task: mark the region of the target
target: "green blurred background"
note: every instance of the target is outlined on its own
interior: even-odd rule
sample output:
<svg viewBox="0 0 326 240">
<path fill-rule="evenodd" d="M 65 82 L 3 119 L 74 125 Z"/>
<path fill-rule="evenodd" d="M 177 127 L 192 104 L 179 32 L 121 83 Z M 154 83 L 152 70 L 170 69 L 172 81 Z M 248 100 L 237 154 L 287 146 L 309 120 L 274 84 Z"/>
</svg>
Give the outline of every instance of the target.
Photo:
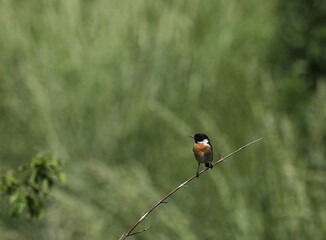
<svg viewBox="0 0 326 240">
<path fill-rule="evenodd" d="M 46 206 L 45 216 L 41 221 L 10 218 L 6 209 L 1 208 L 0 225 L 0 238 L 12 240 L 21 239 L 118 239 L 159 199 L 195 173 L 197 165 L 192 152 L 193 140 L 188 137 L 197 132 L 204 132 L 209 135 L 215 151 L 215 160 L 260 136 L 265 138 L 205 174 L 171 197 L 168 204 L 162 205 L 139 226 L 139 230 L 152 225 L 151 230 L 129 239 L 235 239 L 239 240 L 266 239 L 326 239 L 326 161 L 325 156 L 326 128 L 326 2 L 321 0 L 288 1 L 276 0 L 219 1 L 145 0 L 122 1 L 90 0 L 0 0 L 0 172 L 27 162 L 39 150 L 51 152 L 64 159 L 67 185 L 55 189 Z"/>
</svg>

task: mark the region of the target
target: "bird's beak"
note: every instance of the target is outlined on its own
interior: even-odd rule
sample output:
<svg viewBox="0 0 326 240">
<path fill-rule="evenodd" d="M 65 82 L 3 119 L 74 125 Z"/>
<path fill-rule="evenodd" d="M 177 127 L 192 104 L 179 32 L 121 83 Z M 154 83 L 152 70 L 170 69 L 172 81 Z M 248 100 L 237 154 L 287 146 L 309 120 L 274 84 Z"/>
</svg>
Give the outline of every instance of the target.
<svg viewBox="0 0 326 240">
<path fill-rule="evenodd" d="M 194 138 L 194 136 L 189 136 L 192 138 Z"/>
</svg>

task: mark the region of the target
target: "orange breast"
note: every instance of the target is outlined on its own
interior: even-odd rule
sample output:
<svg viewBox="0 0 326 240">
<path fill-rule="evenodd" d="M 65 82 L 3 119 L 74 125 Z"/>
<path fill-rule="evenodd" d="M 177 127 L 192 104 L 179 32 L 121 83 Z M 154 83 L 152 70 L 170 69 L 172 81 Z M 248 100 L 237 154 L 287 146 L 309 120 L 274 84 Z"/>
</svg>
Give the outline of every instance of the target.
<svg viewBox="0 0 326 240">
<path fill-rule="evenodd" d="M 208 144 L 202 143 L 196 143 L 194 146 L 193 150 L 194 150 L 195 155 L 210 155 L 211 153 L 211 148 Z"/>
</svg>

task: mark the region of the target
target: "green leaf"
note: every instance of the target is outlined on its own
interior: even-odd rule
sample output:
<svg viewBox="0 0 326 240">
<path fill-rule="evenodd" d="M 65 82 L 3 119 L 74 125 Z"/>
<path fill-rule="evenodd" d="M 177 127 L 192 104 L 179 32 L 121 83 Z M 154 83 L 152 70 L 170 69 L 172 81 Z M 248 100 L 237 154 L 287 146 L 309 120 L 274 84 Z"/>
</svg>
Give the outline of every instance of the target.
<svg viewBox="0 0 326 240">
<path fill-rule="evenodd" d="M 43 192 L 47 192 L 49 189 L 49 183 L 48 179 L 44 179 L 42 182 L 42 187 L 41 187 Z"/>
<path fill-rule="evenodd" d="M 10 215 L 17 217 L 21 216 L 24 211 L 26 207 L 26 199 L 23 193 L 22 193 L 18 191 L 11 196 L 10 196 L 9 200 L 10 208 Z"/>
<path fill-rule="evenodd" d="M 66 182 L 66 174 L 64 172 L 60 171 L 58 174 L 58 177 L 61 183 L 61 184 L 65 184 Z"/>
<path fill-rule="evenodd" d="M 32 185 L 36 184 L 35 177 L 36 179 L 37 171 L 35 170 L 33 170 L 31 174 L 29 180 L 30 178 L 30 182 Z"/>
</svg>

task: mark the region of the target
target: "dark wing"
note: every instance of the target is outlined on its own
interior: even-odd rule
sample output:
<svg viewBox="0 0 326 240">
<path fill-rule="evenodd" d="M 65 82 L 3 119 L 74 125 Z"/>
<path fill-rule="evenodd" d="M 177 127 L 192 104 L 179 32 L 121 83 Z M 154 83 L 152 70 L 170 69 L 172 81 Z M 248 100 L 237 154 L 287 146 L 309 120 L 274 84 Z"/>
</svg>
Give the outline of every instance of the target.
<svg viewBox="0 0 326 240">
<path fill-rule="evenodd" d="M 210 143 L 209 141 L 208 144 L 209 144 L 211 148 L 211 153 L 212 151 L 211 156 L 211 162 L 213 159 L 213 154 L 214 156 L 213 152 L 213 148 L 211 144 Z"/>
</svg>

